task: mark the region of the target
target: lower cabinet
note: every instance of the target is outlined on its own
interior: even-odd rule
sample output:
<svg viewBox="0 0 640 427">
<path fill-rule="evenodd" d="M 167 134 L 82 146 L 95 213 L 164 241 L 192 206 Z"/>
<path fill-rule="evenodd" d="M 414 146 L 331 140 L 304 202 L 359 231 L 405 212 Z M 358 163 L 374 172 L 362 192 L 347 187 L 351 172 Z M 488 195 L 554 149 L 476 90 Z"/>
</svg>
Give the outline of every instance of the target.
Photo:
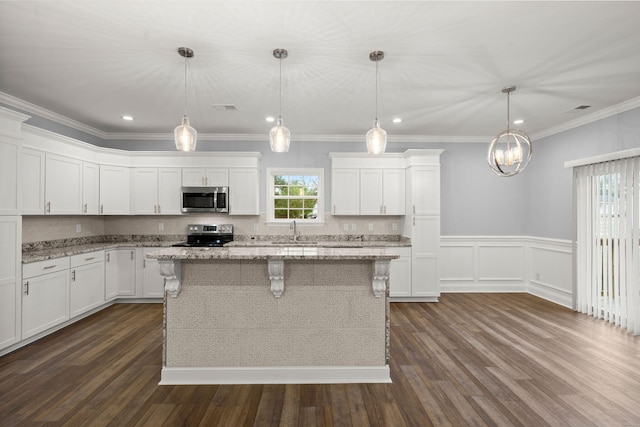
<svg viewBox="0 0 640 427">
<path fill-rule="evenodd" d="M 124 296 L 136 296 L 136 249 L 114 249 L 106 251 L 105 256 L 105 300 L 111 300 L 117 297 Z"/>
<path fill-rule="evenodd" d="M 410 247 L 391 247 L 386 249 L 390 252 L 399 255 L 400 258 L 391 260 L 390 264 L 389 287 L 389 297 L 408 297 L 412 296 L 412 266 L 411 257 L 412 253 Z"/>
<path fill-rule="evenodd" d="M 101 305 L 105 302 L 105 280 L 104 251 L 100 251 L 90 253 L 71 256 L 70 261 L 70 311 L 69 315 L 72 318 Z"/>
<path fill-rule="evenodd" d="M 143 269 L 142 278 L 142 297 L 147 298 L 164 298 L 164 279 L 161 275 L 158 260 L 154 259 L 148 259 L 145 257 L 147 253 L 158 249 L 156 248 L 144 248 L 142 256 L 142 265 Z"/>
<path fill-rule="evenodd" d="M 64 322 L 69 319 L 69 289 L 70 265 L 69 256 L 25 265 L 23 269 L 22 296 L 22 340 L 30 337 Z"/>
</svg>

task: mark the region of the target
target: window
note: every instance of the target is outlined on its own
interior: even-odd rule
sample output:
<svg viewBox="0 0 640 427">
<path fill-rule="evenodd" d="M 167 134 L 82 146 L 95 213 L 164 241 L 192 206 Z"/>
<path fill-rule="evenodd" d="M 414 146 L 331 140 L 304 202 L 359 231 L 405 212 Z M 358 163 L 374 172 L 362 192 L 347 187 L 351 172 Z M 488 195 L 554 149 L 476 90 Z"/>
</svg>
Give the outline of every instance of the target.
<svg viewBox="0 0 640 427">
<path fill-rule="evenodd" d="M 324 212 L 323 205 L 324 194 L 323 190 L 324 184 L 324 169 L 281 169 L 269 168 L 267 172 L 267 221 L 272 222 L 284 222 L 288 223 L 294 220 L 304 223 L 323 223 Z"/>
</svg>

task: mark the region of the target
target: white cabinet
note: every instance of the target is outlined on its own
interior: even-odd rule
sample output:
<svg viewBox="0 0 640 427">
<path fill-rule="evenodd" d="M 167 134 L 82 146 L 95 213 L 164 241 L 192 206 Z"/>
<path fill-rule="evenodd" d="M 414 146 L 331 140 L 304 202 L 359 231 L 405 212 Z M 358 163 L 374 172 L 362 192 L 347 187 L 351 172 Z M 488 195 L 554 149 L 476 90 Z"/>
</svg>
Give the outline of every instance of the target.
<svg viewBox="0 0 640 427">
<path fill-rule="evenodd" d="M 89 253 L 71 256 L 70 261 L 71 272 L 70 273 L 70 317 L 72 318 L 86 312 L 103 304 L 105 300 L 104 251 L 97 251 Z"/>
<path fill-rule="evenodd" d="M 130 191 L 129 187 L 130 183 L 129 168 L 117 166 L 100 165 L 100 214 L 109 215 L 125 215 L 131 213 L 129 208 L 130 202 L 129 197 Z"/>
<path fill-rule="evenodd" d="M 45 167 L 45 213 L 57 215 L 74 214 L 82 214 L 82 161 L 73 158 L 47 153 Z"/>
<path fill-rule="evenodd" d="M 114 249 L 106 251 L 105 256 L 105 299 L 110 300 L 118 296 L 136 296 L 136 260 L 136 249 Z"/>
<path fill-rule="evenodd" d="M 26 148 L 23 148 L 21 163 L 21 180 L 22 202 L 22 215 L 40 215 L 44 214 L 45 194 L 45 152 Z"/>
<path fill-rule="evenodd" d="M 405 173 L 404 169 L 360 169 L 360 189 L 359 193 L 360 201 L 360 215 L 404 215 L 405 211 Z"/>
<path fill-rule="evenodd" d="M 401 257 L 390 261 L 389 288 L 389 293 L 390 297 L 410 297 L 412 294 L 412 265 L 411 258 L 412 249 L 409 247 L 391 247 L 386 249 L 390 252 L 398 255 Z"/>
<path fill-rule="evenodd" d="M 359 169 L 332 169 L 331 174 L 332 178 L 331 191 L 332 209 L 331 211 L 333 215 L 358 215 L 360 212 L 360 176 Z"/>
<path fill-rule="evenodd" d="M 412 246 L 411 297 L 421 301 L 438 301 L 440 294 L 440 283 L 438 262 L 440 243 L 440 169 L 439 158 L 442 150 L 427 150 L 408 150 L 406 154 L 409 165 L 406 171 L 407 195 L 406 206 L 407 216 L 404 223 L 403 235 L 410 238 Z"/>
<path fill-rule="evenodd" d="M 182 168 L 182 186 L 188 187 L 229 186 L 229 170 L 225 168 Z"/>
<path fill-rule="evenodd" d="M 89 162 L 83 162 L 82 177 L 82 213 L 86 215 L 97 215 L 99 212 L 99 167 L 97 164 Z"/>
<path fill-rule="evenodd" d="M 131 212 L 134 214 L 181 214 L 180 205 L 180 194 L 182 178 L 182 170 L 178 168 L 133 168 L 131 171 Z"/>
<path fill-rule="evenodd" d="M 20 216 L 0 216 L 0 331 L 0 349 L 5 348 L 21 340 L 21 293 L 20 288 L 21 278 L 21 233 L 22 229 Z"/>
<path fill-rule="evenodd" d="M 256 168 L 234 168 L 229 170 L 229 215 L 259 215 L 259 170 Z"/>
<path fill-rule="evenodd" d="M 142 297 L 151 298 L 149 297 L 158 298 L 164 298 L 164 278 L 161 276 L 159 264 L 157 259 L 147 259 L 146 254 L 157 249 L 155 248 L 145 248 L 142 252 L 142 287 L 141 285 L 142 293 Z"/>
<path fill-rule="evenodd" d="M 34 263 L 23 266 L 22 297 L 22 338 L 23 340 L 57 325 L 69 319 L 69 268 L 70 264 L 69 257 L 63 257 Z"/>
<path fill-rule="evenodd" d="M 19 185 L 19 169 L 22 151 L 20 137 L 20 123 L 7 118 L 4 113 L 8 110 L 0 109 L 0 140 L 0 215 L 19 215 L 21 207 Z"/>
</svg>

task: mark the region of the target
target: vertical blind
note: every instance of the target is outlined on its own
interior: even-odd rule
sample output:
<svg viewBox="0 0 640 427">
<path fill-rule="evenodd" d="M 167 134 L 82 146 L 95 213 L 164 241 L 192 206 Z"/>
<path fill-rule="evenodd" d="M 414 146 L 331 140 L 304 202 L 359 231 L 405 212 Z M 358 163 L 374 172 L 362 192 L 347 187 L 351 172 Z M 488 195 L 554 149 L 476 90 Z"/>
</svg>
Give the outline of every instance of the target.
<svg viewBox="0 0 640 427">
<path fill-rule="evenodd" d="M 574 171 L 576 198 L 577 228 L 576 288 L 576 309 L 583 313 L 598 317 L 626 329 L 633 334 L 640 334 L 640 192 L 640 157 L 633 157 L 613 161 L 577 167 Z"/>
</svg>

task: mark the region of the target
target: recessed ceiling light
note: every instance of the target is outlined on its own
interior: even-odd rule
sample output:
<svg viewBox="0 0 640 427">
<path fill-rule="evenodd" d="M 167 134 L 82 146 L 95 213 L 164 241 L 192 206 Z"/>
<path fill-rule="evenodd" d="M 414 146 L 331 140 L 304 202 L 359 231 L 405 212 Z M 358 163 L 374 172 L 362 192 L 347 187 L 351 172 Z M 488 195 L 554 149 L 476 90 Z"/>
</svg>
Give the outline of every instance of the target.
<svg viewBox="0 0 640 427">
<path fill-rule="evenodd" d="M 392 122 L 397 124 L 402 122 L 402 118 L 396 117 L 398 118 L 394 118 L 392 121 Z"/>
<path fill-rule="evenodd" d="M 121 118 L 126 121 L 133 121 L 134 119 L 134 117 L 129 115 L 122 115 Z"/>
<path fill-rule="evenodd" d="M 274 122 L 275 120 L 275 118 L 271 116 L 268 116 L 264 119 L 268 122 Z"/>
<path fill-rule="evenodd" d="M 513 124 L 517 125 L 522 124 L 524 123 L 524 119 L 515 119 L 513 122 Z"/>
</svg>

